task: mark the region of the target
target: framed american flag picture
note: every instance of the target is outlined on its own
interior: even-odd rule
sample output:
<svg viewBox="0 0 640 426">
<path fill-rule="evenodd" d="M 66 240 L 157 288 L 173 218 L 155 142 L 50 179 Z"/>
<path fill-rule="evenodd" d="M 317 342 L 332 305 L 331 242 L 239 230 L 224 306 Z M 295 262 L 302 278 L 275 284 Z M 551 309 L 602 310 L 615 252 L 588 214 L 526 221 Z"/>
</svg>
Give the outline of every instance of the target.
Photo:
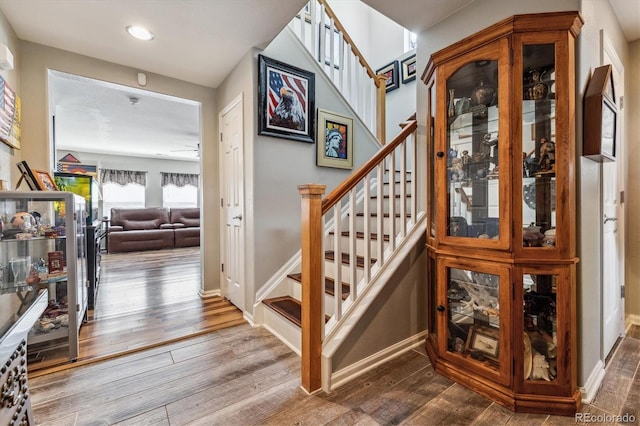
<svg viewBox="0 0 640 426">
<path fill-rule="evenodd" d="M 294 67 L 259 54 L 259 110 L 258 134 L 314 143 L 315 128 L 314 124 L 315 112 L 315 75 L 311 72 Z"/>
</svg>

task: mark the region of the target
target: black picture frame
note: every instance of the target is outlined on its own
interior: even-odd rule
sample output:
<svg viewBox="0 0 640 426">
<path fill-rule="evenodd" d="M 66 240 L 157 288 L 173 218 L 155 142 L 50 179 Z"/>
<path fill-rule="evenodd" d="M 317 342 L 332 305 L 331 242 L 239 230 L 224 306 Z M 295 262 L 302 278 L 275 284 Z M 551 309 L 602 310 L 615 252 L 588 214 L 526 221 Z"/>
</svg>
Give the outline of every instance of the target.
<svg viewBox="0 0 640 426">
<path fill-rule="evenodd" d="M 397 60 L 396 60 L 380 68 L 376 71 L 376 74 L 381 74 L 385 75 L 386 79 L 386 91 L 387 93 L 398 88 L 399 86 L 399 64 Z"/>
<path fill-rule="evenodd" d="M 315 74 L 262 55 L 258 55 L 259 69 L 259 81 L 258 134 L 310 143 L 315 143 Z"/>
<path fill-rule="evenodd" d="M 21 161 L 16 164 L 21 174 L 21 177 L 16 186 L 16 190 L 22 181 L 23 179 L 26 183 L 31 191 L 41 190 L 35 175 L 33 171 L 27 163 L 26 161 Z"/>
<path fill-rule="evenodd" d="M 414 54 L 402 60 L 400 64 L 401 69 L 402 83 L 405 84 L 412 81 L 416 80 L 416 55 Z"/>
</svg>

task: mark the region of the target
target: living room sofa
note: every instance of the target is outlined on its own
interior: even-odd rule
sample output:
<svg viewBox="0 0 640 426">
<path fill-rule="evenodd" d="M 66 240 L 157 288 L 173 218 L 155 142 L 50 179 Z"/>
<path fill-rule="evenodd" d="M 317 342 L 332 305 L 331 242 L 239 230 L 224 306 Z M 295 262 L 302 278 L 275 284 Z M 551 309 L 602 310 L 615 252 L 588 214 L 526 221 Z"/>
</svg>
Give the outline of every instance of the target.
<svg viewBox="0 0 640 426">
<path fill-rule="evenodd" d="M 112 208 L 110 222 L 108 229 L 108 251 L 113 253 L 195 246 L 200 246 L 200 221 L 198 208 L 140 208 L 128 209 Z"/>
</svg>

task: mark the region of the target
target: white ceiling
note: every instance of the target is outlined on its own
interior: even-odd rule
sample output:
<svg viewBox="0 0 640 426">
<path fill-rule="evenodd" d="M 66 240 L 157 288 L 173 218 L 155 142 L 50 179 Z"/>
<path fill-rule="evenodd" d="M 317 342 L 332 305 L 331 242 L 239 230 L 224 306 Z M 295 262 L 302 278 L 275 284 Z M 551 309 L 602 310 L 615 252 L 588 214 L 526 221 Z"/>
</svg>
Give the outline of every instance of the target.
<svg viewBox="0 0 640 426">
<path fill-rule="evenodd" d="M 20 39 L 57 48 L 127 66 L 148 73 L 155 73 L 214 88 L 218 86 L 252 47 L 264 48 L 305 4 L 305 0 L 0 0 L 0 7 Z M 59 74 L 51 75 L 52 109 L 56 114 L 56 146 L 62 149 L 133 155 L 197 160 L 196 149 L 199 142 L 199 106 L 195 103 L 130 88 Z M 402 0 L 401 7 L 399 2 L 386 0 L 361 0 L 415 33 L 423 31 L 463 8 L 475 0 Z M 610 0 L 629 41 L 640 38 L 640 0 Z M 132 24 L 144 25 L 154 33 L 155 39 L 147 43 L 133 39 L 125 31 L 125 27 Z M 137 105 L 131 105 L 130 96 L 139 98 Z"/>
</svg>

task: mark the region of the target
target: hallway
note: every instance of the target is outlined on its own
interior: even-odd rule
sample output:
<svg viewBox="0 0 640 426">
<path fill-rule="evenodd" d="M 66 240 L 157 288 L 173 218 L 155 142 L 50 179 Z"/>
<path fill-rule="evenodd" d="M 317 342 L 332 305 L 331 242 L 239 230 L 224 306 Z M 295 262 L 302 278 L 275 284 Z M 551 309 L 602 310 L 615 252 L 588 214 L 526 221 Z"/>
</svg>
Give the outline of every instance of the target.
<svg viewBox="0 0 640 426">
<path fill-rule="evenodd" d="M 30 379 L 31 395 L 37 424 L 56 425 L 180 425 L 185 424 L 220 425 L 309 425 L 332 424 L 386 425 L 395 424 L 415 425 L 456 424 L 492 425 L 507 424 L 546 425 L 575 424 L 575 418 L 528 414 L 516 414 L 433 372 L 423 349 L 413 350 L 367 373 L 331 394 L 307 395 L 299 387 L 300 359 L 266 330 L 243 324 L 127 356 Z M 595 416 L 625 414 L 634 415 L 636 425 L 640 414 L 640 326 L 633 326 L 619 345 L 610 363 L 600 391 L 593 403 L 582 408 L 582 412 Z"/>
</svg>

